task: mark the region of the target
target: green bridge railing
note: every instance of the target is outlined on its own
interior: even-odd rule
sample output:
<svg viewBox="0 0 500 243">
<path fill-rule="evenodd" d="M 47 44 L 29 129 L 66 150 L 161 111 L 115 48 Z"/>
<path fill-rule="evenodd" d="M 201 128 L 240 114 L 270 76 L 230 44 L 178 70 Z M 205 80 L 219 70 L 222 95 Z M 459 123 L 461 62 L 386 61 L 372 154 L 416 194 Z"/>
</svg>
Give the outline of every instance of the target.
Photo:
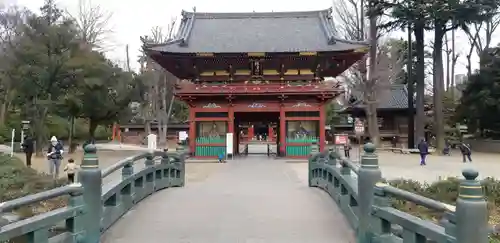
<svg viewBox="0 0 500 243">
<path fill-rule="evenodd" d="M 94 145 L 86 145 L 84 157 L 78 176 L 80 182 L 5 202 L 0 203 L 0 213 L 16 210 L 21 207 L 62 196 L 68 196 L 68 206 L 57 209 L 15 222 L 10 223 L 0 222 L 0 242 L 8 242 L 13 239 L 17 242 L 40 243 L 99 243 L 101 235 L 136 204 L 153 193 L 166 188 L 183 186 L 185 181 L 185 153 L 170 153 L 157 151 L 150 153 L 144 153 L 124 159 L 101 171 Z M 121 169 L 121 179 L 112 180 L 104 185 L 102 179 Z M 134 172 L 134 164 L 143 160 L 144 167 Z"/>
<path fill-rule="evenodd" d="M 373 144 L 365 144 L 364 149 L 364 154 L 361 159 L 361 165 L 359 166 L 333 152 L 315 153 L 309 158 L 309 186 L 320 188 L 328 193 L 337 204 L 356 233 L 357 243 L 487 243 L 489 233 L 487 204 L 484 198 L 481 182 L 477 180 L 478 172 L 471 170 L 463 170 L 464 179 L 460 185 L 456 206 L 450 205 L 399 189 L 380 182 L 382 178 Z M 421 206 L 446 213 L 444 219 L 437 223 L 419 218 L 391 207 L 391 197 L 409 201 Z"/>
</svg>

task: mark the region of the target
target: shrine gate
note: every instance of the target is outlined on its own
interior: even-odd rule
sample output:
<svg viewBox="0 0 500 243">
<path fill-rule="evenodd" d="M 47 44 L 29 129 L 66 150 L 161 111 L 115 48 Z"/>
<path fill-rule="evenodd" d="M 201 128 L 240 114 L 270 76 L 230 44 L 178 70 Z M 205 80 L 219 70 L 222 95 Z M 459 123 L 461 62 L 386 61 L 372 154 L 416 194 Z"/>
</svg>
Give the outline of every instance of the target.
<svg viewBox="0 0 500 243">
<path fill-rule="evenodd" d="M 344 91 L 337 82 L 325 81 L 324 77 L 333 77 L 337 76 L 363 57 L 367 51 L 366 43 L 343 40 L 335 36 L 335 32 L 330 9 L 320 11 L 268 13 L 208 13 L 184 12 L 177 37 L 167 43 L 145 46 L 146 53 L 160 65 L 183 81 L 176 85 L 176 97 L 189 104 L 189 146 L 195 157 L 214 157 L 226 151 L 226 133 L 233 133 L 234 153 L 240 152 L 239 144 L 256 140 L 269 143 L 274 143 L 278 146 L 280 155 L 291 157 L 307 157 L 310 153 L 310 148 L 313 143 L 319 144 L 320 151 L 325 150 L 325 130 L 326 104 Z"/>
</svg>

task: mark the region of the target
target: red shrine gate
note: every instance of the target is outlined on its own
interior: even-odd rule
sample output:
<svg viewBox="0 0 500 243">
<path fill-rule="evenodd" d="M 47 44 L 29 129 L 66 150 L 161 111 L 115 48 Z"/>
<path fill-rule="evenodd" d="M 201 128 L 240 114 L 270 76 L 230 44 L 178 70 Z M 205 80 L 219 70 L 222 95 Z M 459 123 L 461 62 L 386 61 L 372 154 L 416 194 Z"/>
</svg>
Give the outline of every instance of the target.
<svg viewBox="0 0 500 243">
<path fill-rule="evenodd" d="M 290 157 L 308 157 L 312 143 L 318 143 L 321 152 L 325 149 L 325 105 L 343 91 L 336 82 L 324 82 L 324 77 L 335 77 L 361 58 L 367 51 L 367 44 L 342 40 L 334 36 L 335 32 L 330 8 L 328 10 L 304 12 L 242 13 L 192 13 L 184 12 L 177 38 L 167 43 L 158 45 L 146 45 L 145 50 L 151 58 L 177 77 L 186 81 L 176 85 L 176 96 L 190 105 L 189 122 L 189 146 L 195 157 L 214 157 L 226 151 L 226 133 L 233 133 L 233 151 L 237 153 L 239 143 L 254 139 L 255 129 L 254 124 L 267 123 L 267 141 L 277 142 L 280 154 Z"/>
</svg>

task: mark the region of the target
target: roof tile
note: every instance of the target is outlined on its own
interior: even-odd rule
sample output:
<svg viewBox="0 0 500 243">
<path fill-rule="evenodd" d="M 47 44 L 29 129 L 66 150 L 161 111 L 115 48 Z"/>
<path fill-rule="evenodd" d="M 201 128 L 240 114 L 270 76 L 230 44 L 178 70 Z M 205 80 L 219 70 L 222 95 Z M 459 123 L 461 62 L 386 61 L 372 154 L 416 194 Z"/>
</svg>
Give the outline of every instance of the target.
<svg viewBox="0 0 500 243">
<path fill-rule="evenodd" d="M 183 53 L 199 53 L 203 52 L 222 53 L 269 52 L 346 51 L 361 48 L 368 46 L 365 42 L 355 42 L 339 39 L 334 36 L 336 32 L 330 15 L 331 9 L 326 10 L 303 12 L 262 12 L 240 13 L 213 13 L 183 12 L 183 20 L 179 28 L 177 38 L 171 42 L 150 47 L 151 50 L 164 52 Z"/>
</svg>

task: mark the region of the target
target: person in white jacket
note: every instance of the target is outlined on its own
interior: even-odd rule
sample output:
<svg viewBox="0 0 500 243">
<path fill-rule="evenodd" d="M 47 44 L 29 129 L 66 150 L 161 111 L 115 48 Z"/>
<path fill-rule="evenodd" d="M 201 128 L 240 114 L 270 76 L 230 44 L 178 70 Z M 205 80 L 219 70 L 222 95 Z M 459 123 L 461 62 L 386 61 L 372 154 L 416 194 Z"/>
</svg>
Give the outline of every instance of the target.
<svg viewBox="0 0 500 243">
<path fill-rule="evenodd" d="M 49 174 L 54 178 L 58 178 L 59 176 L 59 172 L 62 159 L 62 156 L 64 152 L 63 147 L 59 142 L 55 136 L 52 136 L 50 142 L 51 142 L 47 150 L 47 157 L 49 165 Z"/>
</svg>

